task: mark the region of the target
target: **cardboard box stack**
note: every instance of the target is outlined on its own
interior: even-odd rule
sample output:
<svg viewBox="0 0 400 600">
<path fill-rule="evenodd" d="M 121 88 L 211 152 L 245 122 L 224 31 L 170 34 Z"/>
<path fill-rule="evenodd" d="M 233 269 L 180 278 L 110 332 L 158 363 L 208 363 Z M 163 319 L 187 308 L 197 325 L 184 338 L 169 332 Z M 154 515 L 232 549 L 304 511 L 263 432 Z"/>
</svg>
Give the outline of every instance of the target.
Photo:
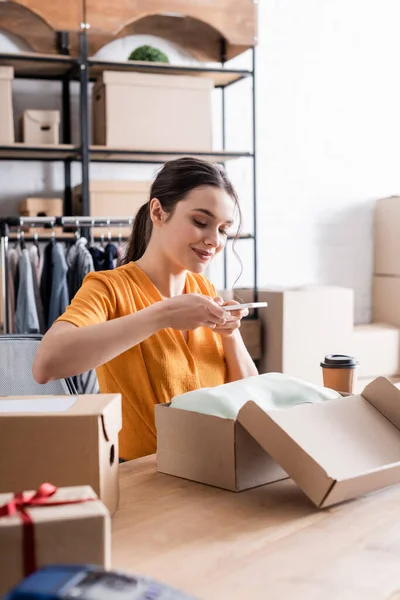
<svg viewBox="0 0 400 600">
<path fill-rule="evenodd" d="M 98 395 L 72 396 L 5 397 L 0 399 L 0 454 L 8 459 L 0 462 L 0 554 L 2 558 L 0 573 L 0 596 L 37 568 L 48 564 L 73 563 L 95 564 L 110 567 L 110 515 L 116 511 L 119 498 L 118 469 L 118 434 L 122 424 L 121 398 L 119 394 Z"/>
<path fill-rule="evenodd" d="M 370 328 L 370 339 L 364 342 L 370 349 L 370 354 L 393 381 L 400 381 L 399 339 L 400 323 L 400 197 L 395 196 L 379 200 L 376 205 L 375 214 L 374 259 L 373 293 L 372 300 L 372 319 L 374 323 Z M 372 365 L 367 376 L 374 376 Z"/>
</svg>

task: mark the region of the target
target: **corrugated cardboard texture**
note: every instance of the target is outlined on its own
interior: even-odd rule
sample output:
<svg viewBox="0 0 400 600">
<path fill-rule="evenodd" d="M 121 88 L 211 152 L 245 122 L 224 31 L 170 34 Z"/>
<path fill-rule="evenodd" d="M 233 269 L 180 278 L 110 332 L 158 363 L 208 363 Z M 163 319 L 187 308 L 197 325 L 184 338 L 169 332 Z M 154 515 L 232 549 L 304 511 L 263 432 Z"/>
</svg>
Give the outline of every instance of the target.
<svg viewBox="0 0 400 600">
<path fill-rule="evenodd" d="M 75 404 L 65 412 L 55 413 L 0 413 L 0 454 L 8 459 L 0 461 L 0 492 L 17 491 L 23 489 L 36 489 L 46 480 L 58 486 L 90 485 L 111 512 L 115 512 L 118 502 L 118 432 L 122 426 L 121 417 L 121 399 L 119 394 L 78 396 Z M 12 410 L 12 397 L 3 400 L 10 401 L 10 409 Z"/>
<path fill-rule="evenodd" d="M 92 501 L 62 506 L 29 508 L 27 510 L 33 521 L 37 564 L 39 568 L 51 564 L 79 563 L 84 564 L 96 564 L 110 568 L 111 527 L 109 514 L 104 505 L 98 500 Z M 22 538 L 23 534 L 22 521 L 19 514 L 0 519 L 0 554 L 1 558 L 0 579 L 0 596 L 23 579 L 23 569 Z M 60 488 L 48 501 L 60 501 L 84 498 L 97 498 L 91 487 Z M 0 507 L 12 499 L 13 494 L 0 494 Z"/>
<path fill-rule="evenodd" d="M 238 423 L 233 420 L 176 409 L 169 408 L 169 405 L 157 405 L 155 411 L 157 434 L 157 466 L 159 471 L 165 473 L 233 491 L 239 491 L 288 477 L 285 472 L 277 465 Z"/>
<path fill-rule="evenodd" d="M 118 148 L 129 148 L 133 150 L 186 151 L 210 151 L 212 144 L 212 111 L 211 101 L 212 81 L 205 78 L 153 74 L 110 72 L 105 71 L 103 75 L 104 85 L 100 80 L 95 86 L 93 96 L 93 122 L 94 144 Z"/>
<path fill-rule="evenodd" d="M 321 403 L 297 406 L 287 410 L 263 412 L 255 403 L 249 402 L 239 411 L 238 420 L 246 429 L 287 472 L 317 506 L 327 506 L 382 487 L 400 480 L 400 391 L 383 378 L 379 378 L 367 387 L 364 396 L 350 396 Z"/>
</svg>

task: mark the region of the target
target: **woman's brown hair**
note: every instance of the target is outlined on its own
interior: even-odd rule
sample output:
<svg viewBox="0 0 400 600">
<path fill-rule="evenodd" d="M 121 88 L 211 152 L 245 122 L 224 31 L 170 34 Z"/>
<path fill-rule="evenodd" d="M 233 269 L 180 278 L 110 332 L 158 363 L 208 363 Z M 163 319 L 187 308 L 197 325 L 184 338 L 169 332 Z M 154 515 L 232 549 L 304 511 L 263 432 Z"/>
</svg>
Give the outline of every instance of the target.
<svg viewBox="0 0 400 600">
<path fill-rule="evenodd" d="M 203 186 L 213 186 L 225 190 L 231 197 L 239 214 L 239 229 L 241 222 L 241 214 L 237 194 L 225 171 L 217 164 L 193 157 L 184 157 L 166 162 L 159 172 L 150 189 L 149 201 L 140 208 L 135 218 L 123 264 L 139 260 L 143 255 L 150 240 L 152 229 L 152 222 L 150 216 L 150 202 L 151 198 L 157 198 L 165 212 L 172 216 L 177 203 L 183 200 L 191 190 Z"/>
</svg>

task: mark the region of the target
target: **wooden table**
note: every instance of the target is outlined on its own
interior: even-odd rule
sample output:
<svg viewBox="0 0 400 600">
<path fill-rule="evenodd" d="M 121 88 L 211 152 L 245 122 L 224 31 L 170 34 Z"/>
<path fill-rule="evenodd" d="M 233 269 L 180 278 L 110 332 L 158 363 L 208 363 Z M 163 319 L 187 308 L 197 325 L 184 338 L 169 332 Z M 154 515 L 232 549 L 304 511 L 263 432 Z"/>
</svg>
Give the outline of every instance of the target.
<svg viewBox="0 0 400 600">
<path fill-rule="evenodd" d="M 230 492 L 156 473 L 156 457 L 152 456 L 120 465 L 121 500 L 119 509 L 113 520 L 113 567 L 154 577 L 202 599 L 282 600 L 400 600 L 400 544 L 400 485 L 326 510 L 317 510 L 290 479 L 239 493 Z"/>
</svg>

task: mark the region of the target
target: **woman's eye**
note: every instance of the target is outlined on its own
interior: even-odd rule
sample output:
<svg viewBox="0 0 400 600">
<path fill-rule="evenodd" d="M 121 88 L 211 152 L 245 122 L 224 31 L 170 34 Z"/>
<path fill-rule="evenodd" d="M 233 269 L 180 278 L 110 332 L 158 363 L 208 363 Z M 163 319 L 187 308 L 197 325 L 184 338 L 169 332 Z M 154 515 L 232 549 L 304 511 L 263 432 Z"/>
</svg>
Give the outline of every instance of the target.
<svg viewBox="0 0 400 600">
<path fill-rule="evenodd" d="M 220 230 L 220 234 L 221 234 L 225 236 L 229 235 L 228 234 L 228 230 Z"/>
<path fill-rule="evenodd" d="M 196 226 L 202 228 L 206 227 L 207 225 L 207 223 L 201 222 L 195 219 L 193 221 Z"/>
</svg>

